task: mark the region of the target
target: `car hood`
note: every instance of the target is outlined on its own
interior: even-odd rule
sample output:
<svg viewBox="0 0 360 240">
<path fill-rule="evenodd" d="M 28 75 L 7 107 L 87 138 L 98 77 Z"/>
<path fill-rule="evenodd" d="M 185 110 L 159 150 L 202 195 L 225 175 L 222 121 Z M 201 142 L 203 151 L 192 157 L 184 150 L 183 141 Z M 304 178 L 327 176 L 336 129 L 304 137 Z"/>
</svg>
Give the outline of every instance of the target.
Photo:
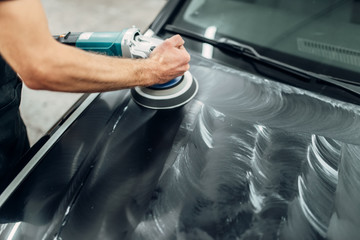
<svg viewBox="0 0 360 240">
<path fill-rule="evenodd" d="M 253 239 L 266 235 L 285 239 L 312 238 L 350 239 L 357 236 L 360 223 L 360 190 L 358 178 L 360 174 L 360 107 L 339 101 L 228 67 L 193 54 L 190 71 L 199 83 L 200 88 L 196 97 L 184 107 L 171 110 L 153 110 L 142 108 L 133 102 L 128 90 L 102 93 L 94 101 L 43 156 L 40 162 L 17 188 L 1 209 L 2 222 L 0 235 L 7 236 L 15 229 L 14 239 L 73 239 L 227 239 L 232 237 Z"/>
</svg>

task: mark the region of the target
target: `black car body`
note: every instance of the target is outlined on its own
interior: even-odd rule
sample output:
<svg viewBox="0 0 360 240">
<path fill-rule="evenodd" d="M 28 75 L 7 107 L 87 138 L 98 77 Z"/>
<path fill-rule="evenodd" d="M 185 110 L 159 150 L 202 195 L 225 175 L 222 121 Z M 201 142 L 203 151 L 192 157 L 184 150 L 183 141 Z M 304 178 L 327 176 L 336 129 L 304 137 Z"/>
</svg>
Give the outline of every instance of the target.
<svg viewBox="0 0 360 240">
<path fill-rule="evenodd" d="M 360 60 L 359 48 L 356 44 L 359 35 L 359 1 L 229 1 L 202 0 L 184 1 L 173 0 L 168 2 L 148 30 L 163 38 L 179 33 L 185 38 L 186 46 L 192 57 L 190 71 L 200 86 L 197 96 L 185 106 L 170 110 L 151 110 L 138 106 L 131 98 L 129 90 L 86 95 L 73 107 L 52 131 L 32 149 L 20 173 L 0 195 L 0 239 L 295 239 L 360 239 L 360 114 L 358 85 Z M 344 17 L 352 24 L 347 31 L 340 29 L 343 37 L 330 35 Z"/>
</svg>

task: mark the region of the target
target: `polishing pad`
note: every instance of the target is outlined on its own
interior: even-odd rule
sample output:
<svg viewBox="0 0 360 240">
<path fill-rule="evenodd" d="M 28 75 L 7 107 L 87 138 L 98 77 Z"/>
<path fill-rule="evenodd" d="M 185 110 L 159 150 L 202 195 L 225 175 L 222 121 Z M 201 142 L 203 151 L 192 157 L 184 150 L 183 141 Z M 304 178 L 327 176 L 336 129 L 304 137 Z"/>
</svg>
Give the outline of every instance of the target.
<svg viewBox="0 0 360 240">
<path fill-rule="evenodd" d="M 131 94 L 134 101 L 138 104 L 144 107 L 152 109 L 170 109 L 182 106 L 191 100 L 195 96 L 198 91 L 198 84 L 189 71 L 187 71 L 183 76 L 176 78 L 172 80 L 167 83 L 158 85 L 154 85 L 150 87 L 136 87 L 131 90 Z"/>
</svg>

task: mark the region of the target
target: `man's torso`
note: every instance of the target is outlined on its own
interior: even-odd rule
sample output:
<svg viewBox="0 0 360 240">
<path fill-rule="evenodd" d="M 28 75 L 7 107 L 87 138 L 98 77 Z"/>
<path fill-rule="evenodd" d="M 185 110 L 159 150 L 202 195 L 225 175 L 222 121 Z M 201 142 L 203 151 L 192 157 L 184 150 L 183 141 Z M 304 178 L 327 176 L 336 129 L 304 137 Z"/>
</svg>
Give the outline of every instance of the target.
<svg viewBox="0 0 360 240">
<path fill-rule="evenodd" d="M 11 68 L 2 58 L 0 54 L 0 187 L 8 181 L 8 175 L 12 175 L 12 171 L 22 156 L 29 147 L 26 130 L 20 115 L 19 108 L 21 96 L 21 92 L 22 84 L 17 75 Z"/>
</svg>

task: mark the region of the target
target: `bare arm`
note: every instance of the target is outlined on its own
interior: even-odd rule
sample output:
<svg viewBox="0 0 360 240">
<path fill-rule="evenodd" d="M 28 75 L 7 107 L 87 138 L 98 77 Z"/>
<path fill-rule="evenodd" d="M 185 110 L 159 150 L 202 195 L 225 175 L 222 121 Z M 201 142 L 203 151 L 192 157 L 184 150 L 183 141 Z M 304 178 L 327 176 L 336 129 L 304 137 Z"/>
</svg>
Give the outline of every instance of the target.
<svg viewBox="0 0 360 240">
<path fill-rule="evenodd" d="M 189 69 L 190 57 L 183 46 L 184 42 L 180 36 L 175 36 L 167 40 L 155 49 L 148 59 L 124 59 L 94 54 L 58 43 L 52 37 L 49 31 L 45 14 L 39 0 L 13 0 L 11 1 L 0 1 L 0 53 L 12 67 L 21 77 L 26 85 L 30 88 L 73 92 L 95 92 L 113 90 L 138 86 L 147 86 L 158 83 L 163 83 L 182 74 Z"/>
</svg>

